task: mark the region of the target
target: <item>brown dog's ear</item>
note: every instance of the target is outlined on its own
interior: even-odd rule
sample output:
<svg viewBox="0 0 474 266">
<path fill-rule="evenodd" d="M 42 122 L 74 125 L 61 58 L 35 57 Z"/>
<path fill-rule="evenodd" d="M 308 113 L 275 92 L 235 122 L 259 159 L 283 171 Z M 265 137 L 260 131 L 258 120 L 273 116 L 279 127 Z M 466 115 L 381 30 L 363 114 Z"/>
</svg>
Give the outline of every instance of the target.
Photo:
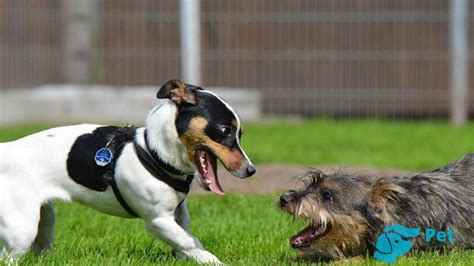
<svg viewBox="0 0 474 266">
<path fill-rule="evenodd" d="M 181 81 L 177 79 L 172 79 L 165 83 L 160 89 L 157 93 L 157 98 L 164 99 L 168 98 L 177 104 L 180 104 L 184 102 L 189 104 L 196 105 L 196 92 L 193 86 L 189 86 Z"/>
<path fill-rule="evenodd" d="M 395 203 L 404 192 L 403 188 L 395 184 L 388 182 L 385 178 L 380 178 L 373 184 L 370 190 L 369 201 L 368 207 L 372 211 L 381 219 L 386 222 L 389 222 L 390 217 L 393 217 L 389 213 L 396 211 L 397 207 Z"/>
</svg>

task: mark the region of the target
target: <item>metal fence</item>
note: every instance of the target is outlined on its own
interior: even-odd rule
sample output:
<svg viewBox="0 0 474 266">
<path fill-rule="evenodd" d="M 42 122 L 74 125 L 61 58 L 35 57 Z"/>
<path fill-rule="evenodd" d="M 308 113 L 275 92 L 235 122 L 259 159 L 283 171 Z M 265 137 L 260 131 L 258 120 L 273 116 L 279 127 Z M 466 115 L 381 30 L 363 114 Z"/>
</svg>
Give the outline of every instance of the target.
<svg viewBox="0 0 474 266">
<path fill-rule="evenodd" d="M 262 92 L 264 113 L 271 115 L 333 116 L 356 117 L 360 116 L 398 118 L 446 118 L 450 109 L 449 0 L 295 0 L 200 0 L 201 74 L 203 86 L 258 89 Z M 181 77 L 182 63 L 180 48 L 180 22 L 179 1 L 175 0 L 80 0 L 0 0 L 0 88 L 31 87 L 48 83 L 83 83 L 117 85 L 158 85 L 173 77 Z M 473 79 L 469 78 L 468 86 L 470 93 L 468 100 L 470 114 L 474 113 Z M 473 34 L 469 34 L 468 50 L 474 49 Z M 473 30 L 473 20 L 468 20 L 469 33 Z M 470 4 L 468 12 L 472 14 L 474 5 Z M 473 59 L 469 53 L 468 62 Z"/>
</svg>

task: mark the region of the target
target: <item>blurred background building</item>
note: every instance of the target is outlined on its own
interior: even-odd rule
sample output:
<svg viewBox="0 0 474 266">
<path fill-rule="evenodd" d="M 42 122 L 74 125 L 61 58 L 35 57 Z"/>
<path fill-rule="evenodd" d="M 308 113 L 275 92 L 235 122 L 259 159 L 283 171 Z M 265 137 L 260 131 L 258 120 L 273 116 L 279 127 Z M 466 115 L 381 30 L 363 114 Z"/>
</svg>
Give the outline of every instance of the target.
<svg viewBox="0 0 474 266">
<path fill-rule="evenodd" d="M 119 90 L 161 85 L 170 78 L 183 78 L 183 69 L 189 61 L 181 47 L 194 41 L 198 44 L 198 78 L 201 86 L 231 90 L 259 92 L 260 110 L 264 116 L 281 117 L 292 116 L 309 117 L 320 116 L 353 118 L 358 117 L 405 119 L 421 118 L 446 119 L 460 106 L 461 117 L 457 123 L 462 123 L 466 117 L 461 112 L 474 114 L 473 69 L 467 66 L 472 59 L 474 22 L 471 15 L 474 7 L 468 0 L 276 0 L 202 0 L 198 2 L 197 40 L 187 40 L 183 45 L 182 25 L 190 18 L 183 14 L 183 0 L 0 0 L 0 91 L 31 90 L 46 84 L 75 84 L 101 86 Z M 0 117 L 10 113 L 4 96 Z M 453 13 L 457 3 L 459 13 Z M 459 44 L 452 43 L 458 37 Z"/>
</svg>

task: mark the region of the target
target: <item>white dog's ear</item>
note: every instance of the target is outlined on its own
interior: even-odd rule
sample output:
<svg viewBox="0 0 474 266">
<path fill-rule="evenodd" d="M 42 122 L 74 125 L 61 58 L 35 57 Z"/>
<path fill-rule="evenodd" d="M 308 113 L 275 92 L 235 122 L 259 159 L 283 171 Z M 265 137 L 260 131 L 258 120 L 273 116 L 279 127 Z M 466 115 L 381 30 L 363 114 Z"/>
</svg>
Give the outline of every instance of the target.
<svg viewBox="0 0 474 266">
<path fill-rule="evenodd" d="M 172 79 L 165 83 L 160 89 L 157 93 L 157 98 L 162 99 L 166 99 L 166 98 L 170 99 L 177 104 L 187 103 L 192 105 L 196 105 L 196 87 L 186 84 L 178 79 Z"/>
</svg>

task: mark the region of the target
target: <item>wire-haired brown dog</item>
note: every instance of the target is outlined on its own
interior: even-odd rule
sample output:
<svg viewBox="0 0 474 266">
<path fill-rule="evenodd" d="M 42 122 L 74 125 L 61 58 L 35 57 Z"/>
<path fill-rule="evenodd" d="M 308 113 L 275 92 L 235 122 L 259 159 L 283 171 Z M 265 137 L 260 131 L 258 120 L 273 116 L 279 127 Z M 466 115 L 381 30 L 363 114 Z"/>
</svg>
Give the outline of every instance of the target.
<svg viewBox="0 0 474 266">
<path fill-rule="evenodd" d="M 296 217 L 300 217 L 309 221 L 309 225 L 290 239 L 290 246 L 301 251 L 304 255 L 310 255 L 320 259 L 339 259 L 366 254 L 374 251 L 377 240 L 385 227 L 395 224 L 413 228 L 421 228 L 421 235 L 413 239 L 415 248 L 421 250 L 454 248 L 474 248 L 474 153 L 433 171 L 418 173 L 402 178 L 364 178 L 345 173 L 336 173 L 328 175 L 316 170 L 310 171 L 303 176 L 304 186 L 301 190 L 289 190 L 280 197 L 280 205 L 283 210 Z M 435 238 L 428 242 L 425 233 L 427 229 L 447 232 L 452 229 L 454 233 L 454 241 L 437 242 Z"/>
</svg>

